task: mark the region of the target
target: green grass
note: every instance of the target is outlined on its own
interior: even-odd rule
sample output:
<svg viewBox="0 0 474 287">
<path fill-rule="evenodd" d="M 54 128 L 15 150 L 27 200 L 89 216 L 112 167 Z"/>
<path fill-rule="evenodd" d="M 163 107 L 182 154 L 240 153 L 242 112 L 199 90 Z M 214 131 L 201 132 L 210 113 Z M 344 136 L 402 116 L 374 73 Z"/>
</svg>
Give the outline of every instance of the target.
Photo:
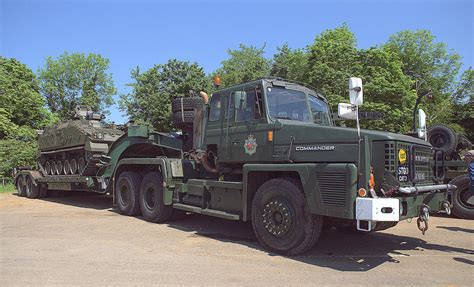
<svg viewBox="0 0 474 287">
<path fill-rule="evenodd" d="M 0 185 L 0 193 L 13 193 L 15 190 L 15 186 L 12 184 L 8 184 L 6 185 Z"/>
</svg>

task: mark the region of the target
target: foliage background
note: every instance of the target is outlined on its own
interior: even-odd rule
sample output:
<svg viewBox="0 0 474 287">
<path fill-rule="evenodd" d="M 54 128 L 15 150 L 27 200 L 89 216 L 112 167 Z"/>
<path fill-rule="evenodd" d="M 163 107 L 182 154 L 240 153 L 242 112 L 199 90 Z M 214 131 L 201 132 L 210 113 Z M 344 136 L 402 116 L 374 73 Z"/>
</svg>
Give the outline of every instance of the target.
<svg viewBox="0 0 474 287">
<path fill-rule="evenodd" d="M 314 40 L 303 48 L 292 48 L 284 42 L 270 58 L 266 57 L 264 44 L 260 47 L 249 46 L 242 44 L 236 50 L 228 49 L 228 58 L 221 62 L 221 66 L 207 74 L 198 63 L 171 59 L 165 63 L 158 63 L 144 72 L 138 66 L 131 70 L 130 92 L 120 95 L 119 106 L 134 122 L 151 126 L 160 131 L 170 130 L 171 98 L 189 95 L 189 90 L 213 92 L 212 77 L 220 75 L 224 87 L 266 76 L 282 77 L 310 85 L 327 97 L 334 111 L 338 102 L 348 102 L 347 83 L 350 76 L 362 77 L 364 85 L 364 101 L 363 110 L 385 112 L 385 119 L 361 121 L 362 127 L 404 133 L 412 129 L 412 111 L 417 98 L 421 99 L 420 107 L 427 111 L 429 124 L 444 123 L 474 140 L 473 81 L 474 74 L 470 68 L 460 74 L 461 57 L 444 43 L 436 41 L 436 37 L 428 30 L 405 30 L 391 35 L 387 42 L 367 49 L 358 49 L 356 36 L 344 24 L 315 36 Z M 36 131 L 59 121 L 71 119 L 76 105 L 86 105 L 97 112 L 107 114 L 116 92 L 112 74 L 108 72 L 110 61 L 100 54 L 64 53 L 55 58 L 47 57 L 43 66 L 35 73 L 28 67 L 15 59 L 0 58 L 0 177 L 10 177 L 14 166 L 35 165 L 36 151 Z M 428 94 L 432 95 L 432 100 L 426 99 Z M 350 126 L 350 122 L 341 123 Z"/>
</svg>

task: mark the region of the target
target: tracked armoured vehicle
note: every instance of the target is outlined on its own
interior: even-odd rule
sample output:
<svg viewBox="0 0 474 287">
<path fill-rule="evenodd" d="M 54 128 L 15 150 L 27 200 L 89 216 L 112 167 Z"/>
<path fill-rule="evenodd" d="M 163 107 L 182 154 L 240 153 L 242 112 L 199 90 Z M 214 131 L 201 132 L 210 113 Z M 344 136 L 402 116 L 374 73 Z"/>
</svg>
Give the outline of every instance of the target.
<svg viewBox="0 0 474 287">
<path fill-rule="evenodd" d="M 57 124 L 48 128 L 39 136 L 38 143 L 39 148 L 38 163 L 40 170 L 46 175 L 80 175 L 93 176 L 97 174 L 99 164 L 102 155 L 106 154 L 111 144 L 120 137 L 123 133 L 120 129 L 112 125 L 108 126 L 102 121 L 102 115 L 95 113 L 84 107 L 77 107 L 74 119 Z"/>
</svg>

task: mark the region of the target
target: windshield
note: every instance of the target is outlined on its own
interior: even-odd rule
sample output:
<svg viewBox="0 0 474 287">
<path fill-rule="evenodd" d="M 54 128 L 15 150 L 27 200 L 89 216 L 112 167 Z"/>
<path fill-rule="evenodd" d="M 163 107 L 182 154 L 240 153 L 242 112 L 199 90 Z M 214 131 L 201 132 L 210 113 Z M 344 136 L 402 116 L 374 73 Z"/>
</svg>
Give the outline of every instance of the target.
<svg viewBox="0 0 474 287">
<path fill-rule="evenodd" d="M 331 125 L 331 122 L 329 114 L 329 107 L 325 102 L 315 96 L 309 95 L 307 96 L 304 92 L 282 88 L 283 87 L 267 87 L 267 98 L 270 117 L 274 119 L 286 119 L 314 123 L 322 125 Z"/>
</svg>

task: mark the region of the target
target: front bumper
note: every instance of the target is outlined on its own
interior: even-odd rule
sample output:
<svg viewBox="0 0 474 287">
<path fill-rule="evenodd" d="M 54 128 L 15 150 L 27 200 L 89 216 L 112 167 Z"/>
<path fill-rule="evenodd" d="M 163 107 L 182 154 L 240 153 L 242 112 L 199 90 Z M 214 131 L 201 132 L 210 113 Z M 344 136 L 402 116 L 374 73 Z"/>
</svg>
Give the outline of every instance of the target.
<svg viewBox="0 0 474 287">
<path fill-rule="evenodd" d="M 399 192 L 406 194 L 415 194 L 419 192 L 426 192 L 439 190 L 453 190 L 457 188 L 455 185 L 449 184 L 442 184 L 440 185 L 433 185 L 423 186 L 415 187 L 417 186 L 407 187 L 399 187 Z"/>
<path fill-rule="evenodd" d="M 420 216 L 420 212 L 423 207 L 428 207 L 430 212 L 438 212 L 445 209 L 443 203 L 447 202 L 447 196 L 448 190 L 452 188 L 452 185 L 444 189 L 436 189 L 436 191 L 431 190 L 431 192 L 419 193 L 402 194 L 402 197 L 386 198 L 366 198 L 358 197 L 356 200 L 356 218 L 359 230 L 370 231 L 373 222 L 395 222 Z M 359 229 L 360 223 L 362 222 L 367 222 L 366 227 L 370 230 L 366 230 L 363 228 Z"/>
</svg>

